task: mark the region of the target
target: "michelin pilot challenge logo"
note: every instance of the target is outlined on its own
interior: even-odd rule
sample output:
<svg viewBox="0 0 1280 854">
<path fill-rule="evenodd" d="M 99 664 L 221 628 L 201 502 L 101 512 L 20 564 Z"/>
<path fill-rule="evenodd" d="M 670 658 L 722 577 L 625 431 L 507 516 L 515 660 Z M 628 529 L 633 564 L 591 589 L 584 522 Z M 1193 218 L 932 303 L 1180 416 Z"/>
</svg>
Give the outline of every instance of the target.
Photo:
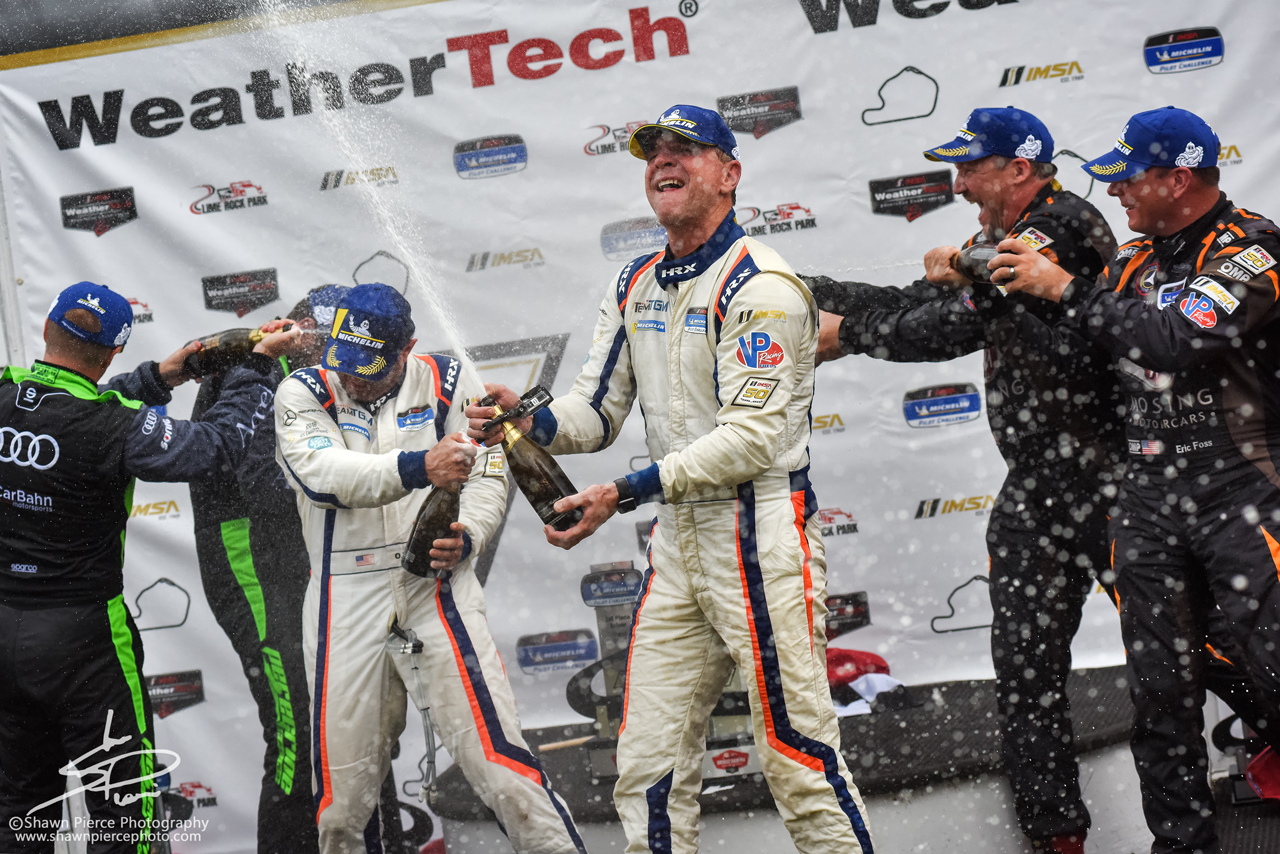
<svg viewBox="0 0 1280 854">
<path fill-rule="evenodd" d="M 476 179 L 505 175 L 526 169 L 528 157 L 527 148 L 521 136 L 513 134 L 479 138 L 458 143 L 454 150 L 454 163 L 457 174 L 464 179 Z"/>
<path fill-rule="evenodd" d="M 1149 71 L 1155 74 L 1173 73 L 1201 69 L 1219 64 L 1223 61 L 1225 52 L 1224 41 L 1220 31 L 1213 27 L 1203 27 L 1162 33 L 1148 38 L 1144 45 L 1144 58 Z"/>
<path fill-rule="evenodd" d="M 905 420 L 910 427 L 917 428 L 932 427 L 975 420 L 981 416 L 981 396 L 975 385 L 968 383 L 935 386 L 909 391 L 904 395 L 903 408 Z"/>
</svg>

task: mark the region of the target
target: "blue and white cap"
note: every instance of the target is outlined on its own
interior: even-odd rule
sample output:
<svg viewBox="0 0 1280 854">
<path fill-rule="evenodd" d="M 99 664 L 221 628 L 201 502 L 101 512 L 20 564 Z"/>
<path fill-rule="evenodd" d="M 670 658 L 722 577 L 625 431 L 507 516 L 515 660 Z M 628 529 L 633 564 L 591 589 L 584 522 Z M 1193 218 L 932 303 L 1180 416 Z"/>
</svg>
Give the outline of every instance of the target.
<svg viewBox="0 0 1280 854">
<path fill-rule="evenodd" d="M 1177 168 L 1206 168 L 1218 165 L 1219 138 L 1208 124 L 1194 113 L 1170 106 L 1136 114 L 1130 118 L 1113 149 L 1100 157 L 1086 163 L 1081 168 L 1092 177 L 1102 182 L 1111 183 L 1127 179 L 1151 167 Z"/>
<path fill-rule="evenodd" d="M 48 319 L 78 338 L 109 348 L 123 347 L 130 336 L 133 319 L 133 311 L 128 299 L 104 285 L 83 281 L 63 290 L 50 306 Z M 65 318 L 66 313 L 74 309 L 83 309 L 96 316 L 101 328 L 96 332 L 83 329 Z"/>
<path fill-rule="evenodd" d="M 1039 119 L 1027 111 L 1009 106 L 1005 108 L 980 108 L 973 110 L 953 141 L 922 152 L 926 158 L 933 161 L 966 162 L 993 155 L 999 155 L 1012 158 L 1024 158 L 1030 161 L 1047 163 L 1053 160 L 1054 142 L 1046 127 Z"/>
<path fill-rule="evenodd" d="M 372 381 L 381 380 L 396 365 L 400 350 L 412 339 L 415 328 L 408 301 L 392 287 L 379 283 L 358 285 L 348 290 L 337 305 L 330 328 L 330 342 L 323 360 L 324 367 Z"/>
<path fill-rule="evenodd" d="M 734 135 L 718 112 L 695 106 L 678 104 L 665 111 L 656 123 L 643 125 L 635 130 L 630 137 L 629 150 L 636 158 L 645 159 L 644 144 L 659 131 L 672 131 L 701 144 L 719 148 L 735 160 L 739 159 L 739 149 Z"/>
</svg>

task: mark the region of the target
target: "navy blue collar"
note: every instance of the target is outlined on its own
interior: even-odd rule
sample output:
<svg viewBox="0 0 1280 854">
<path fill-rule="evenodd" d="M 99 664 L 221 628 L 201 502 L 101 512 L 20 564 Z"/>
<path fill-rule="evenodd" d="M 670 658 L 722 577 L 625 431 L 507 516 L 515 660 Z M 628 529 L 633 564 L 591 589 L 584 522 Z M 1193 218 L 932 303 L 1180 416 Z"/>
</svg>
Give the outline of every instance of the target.
<svg viewBox="0 0 1280 854">
<path fill-rule="evenodd" d="M 709 267 L 726 253 L 731 245 L 740 238 L 745 237 L 745 232 L 736 222 L 735 213 L 732 209 L 710 238 L 698 250 L 682 258 L 670 259 L 670 247 L 668 246 L 663 258 L 654 267 L 656 281 L 665 290 L 668 284 L 677 284 L 702 275 Z"/>
</svg>

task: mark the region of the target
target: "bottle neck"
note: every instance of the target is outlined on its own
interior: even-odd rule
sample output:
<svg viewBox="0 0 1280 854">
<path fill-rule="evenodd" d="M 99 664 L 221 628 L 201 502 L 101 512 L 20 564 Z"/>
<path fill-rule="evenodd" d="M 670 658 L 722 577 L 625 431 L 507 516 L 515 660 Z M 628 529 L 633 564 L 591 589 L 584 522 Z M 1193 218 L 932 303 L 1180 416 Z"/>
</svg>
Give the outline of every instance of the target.
<svg viewBox="0 0 1280 854">
<path fill-rule="evenodd" d="M 524 433 L 509 421 L 504 421 L 502 424 L 504 434 L 502 441 L 504 448 L 508 450 L 518 441 L 524 437 Z M 495 417 L 504 414 L 502 407 L 494 403 L 493 408 Z"/>
</svg>

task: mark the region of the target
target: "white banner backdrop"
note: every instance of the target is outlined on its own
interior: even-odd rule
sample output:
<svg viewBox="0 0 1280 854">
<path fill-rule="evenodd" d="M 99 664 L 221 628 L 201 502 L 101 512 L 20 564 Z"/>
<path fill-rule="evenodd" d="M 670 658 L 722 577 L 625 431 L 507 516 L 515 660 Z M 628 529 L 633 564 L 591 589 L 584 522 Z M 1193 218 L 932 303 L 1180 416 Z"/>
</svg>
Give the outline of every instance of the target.
<svg viewBox="0 0 1280 854">
<path fill-rule="evenodd" d="M 457 0 L 419 5 L 348 3 L 321 19 L 244 31 L 214 26 L 197 40 L 24 66 L 21 56 L 0 61 L 0 171 L 21 309 L 27 355 L 39 355 L 43 313 L 58 290 L 83 278 L 106 283 L 137 301 L 137 326 L 119 368 L 162 357 L 193 336 L 281 316 L 313 286 L 356 277 L 402 285 L 407 264 L 423 352 L 569 335 L 552 393 L 566 393 L 588 348 L 597 305 L 621 263 L 658 247 L 642 189 L 643 165 L 624 152 L 628 129 L 678 102 L 715 106 L 733 117 L 742 152 L 739 221 L 802 271 L 901 286 L 918 276 L 926 249 L 961 242 L 977 228 L 973 209 L 929 188 L 952 179 L 918 152 L 951 138 L 973 107 L 1014 104 L 1036 113 L 1055 135 L 1063 183 L 1096 203 L 1122 240 L 1129 236 L 1117 204 L 1076 167 L 1110 147 L 1131 113 L 1172 103 L 1206 116 L 1223 140 L 1223 187 L 1239 204 L 1270 213 L 1280 180 L 1266 168 L 1280 146 L 1280 116 L 1257 105 L 1275 75 L 1278 19 L 1269 0 L 1130 0 L 874 0 L 546 2 L 517 5 Z M 941 384 L 983 386 L 980 354 L 945 364 L 896 365 L 854 356 L 819 369 L 812 475 L 828 534 L 829 592 L 868 591 L 873 624 L 835 642 L 883 654 L 896 676 L 911 684 L 992 676 L 987 631 L 985 516 L 1005 470 L 982 416 L 937 426 L 912 425 L 904 415 L 904 395 Z M 149 674 L 201 671 L 205 702 L 158 721 L 159 744 L 183 756 L 173 783 L 190 782 L 211 829 L 182 851 L 252 851 L 261 757 L 256 712 L 236 658 L 202 597 L 185 485 L 138 484 L 125 569 L 127 598 L 142 608 L 144 633 Z M 529 505 L 515 500 L 486 586 L 492 625 L 528 727 L 579 720 L 563 700 L 569 672 L 526 674 L 513 665 L 520 636 L 596 626 L 577 589 L 590 564 L 642 559 L 634 516 L 620 516 L 569 554 L 546 546 Z M 607 453 L 561 461 L 577 485 L 606 481 L 648 462 L 637 417 Z M 1077 667 L 1122 663 L 1116 614 L 1101 594 L 1091 597 L 1075 649 Z M 484 376 L 527 387 L 543 367 L 540 353 L 482 363 Z M 411 719 L 396 770 L 399 782 L 416 778 L 423 740 Z M 195 388 L 182 387 L 168 411 L 189 415 Z"/>
</svg>

